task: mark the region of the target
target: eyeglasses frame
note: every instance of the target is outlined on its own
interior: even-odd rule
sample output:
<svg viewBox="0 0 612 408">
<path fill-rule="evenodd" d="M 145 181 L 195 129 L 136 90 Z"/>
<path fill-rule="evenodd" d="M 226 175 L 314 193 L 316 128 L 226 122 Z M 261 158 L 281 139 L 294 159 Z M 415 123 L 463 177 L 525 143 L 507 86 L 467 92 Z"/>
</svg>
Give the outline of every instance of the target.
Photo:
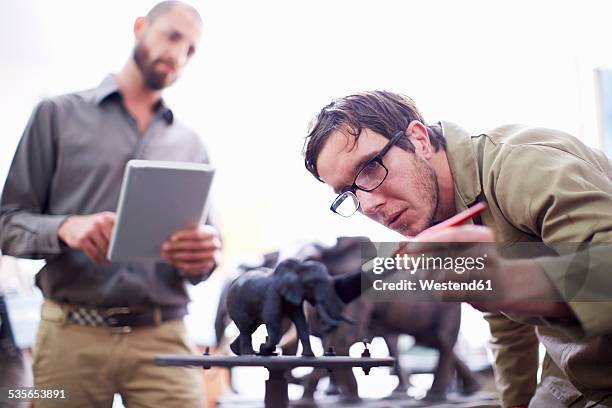
<svg viewBox="0 0 612 408">
<path fill-rule="evenodd" d="M 367 192 L 372 192 L 381 186 L 388 176 L 389 170 L 384 164 L 382 159 L 391 148 L 395 144 L 399 141 L 404 134 L 404 131 L 398 131 L 379 152 L 379 153 L 362 166 L 357 173 L 353 181 L 352 185 L 345 188 L 341 191 L 331 204 L 330 209 L 333 212 L 346 218 L 350 217 L 358 211 L 361 204 L 359 199 L 356 194 L 356 190 Z M 385 170 L 385 175 L 378 185 L 370 189 L 366 189 L 361 187 L 356 184 L 356 181 L 363 170 L 373 162 L 378 162 Z M 336 210 L 344 200 L 340 201 L 340 204 L 335 205 L 346 192 L 350 192 L 358 204 L 354 212 L 347 216 L 340 214 Z"/>
</svg>

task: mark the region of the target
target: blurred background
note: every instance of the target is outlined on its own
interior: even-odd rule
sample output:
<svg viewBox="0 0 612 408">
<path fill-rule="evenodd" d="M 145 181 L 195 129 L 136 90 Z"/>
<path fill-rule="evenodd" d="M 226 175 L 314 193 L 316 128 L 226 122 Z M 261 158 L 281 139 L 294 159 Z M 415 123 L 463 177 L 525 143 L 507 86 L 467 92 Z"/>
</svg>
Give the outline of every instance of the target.
<svg viewBox="0 0 612 408">
<path fill-rule="evenodd" d="M 428 122 L 448 119 L 474 132 L 513 122 L 563 129 L 593 146 L 611 149 L 612 138 L 606 138 L 606 118 L 612 118 L 604 97 L 610 82 L 605 67 L 612 63 L 609 41 L 612 36 L 607 1 L 562 2 L 558 1 L 397 1 L 311 0 L 306 2 L 226 0 L 222 1 L 191 1 L 205 20 L 201 46 L 181 80 L 164 94 L 178 119 L 198 131 L 207 145 L 218 171 L 213 188 L 223 227 L 226 267 L 254 255 L 306 241 L 333 242 L 337 235 L 364 235 L 379 241 L 399 239 L 397 235 L 358 215 L 348 221 L 328 211 L 334 194 L 305 171 L 301 152 L 310 119 L 333 98 L 361 90 L 384 89 L 405 93 L 414 99 Z M 107 73 L 118 71 L 133 48 L 132 24 L 135 18 L 146 13 L 157 1 L 0 0 L 0 184 L 4 181 L 22 131 L 36 103 L 46 97 L 97 86 Z M 215 277 L 194 289 L 190 329 L 199 344 L 213 342 L 212 322 L 221 278 Z M 465 306 L 463 332 L 470 331 L 474 346 L 485 344 L 488 330 L 478 313 Z M 19 261 L 19 268 L 32 275 L 41 264 L 37 262 Z"/>
</svg>

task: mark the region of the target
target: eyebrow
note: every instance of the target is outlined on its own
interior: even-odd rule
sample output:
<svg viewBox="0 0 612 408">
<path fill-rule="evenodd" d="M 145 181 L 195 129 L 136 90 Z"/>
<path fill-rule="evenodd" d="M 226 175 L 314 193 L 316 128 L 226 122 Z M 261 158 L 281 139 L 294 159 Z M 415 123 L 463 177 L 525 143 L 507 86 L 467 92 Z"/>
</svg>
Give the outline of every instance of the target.
<svg viewBox="0 0 612 408">
<path fill-rule="evenodd" d="M 353 181 L 354 182 L 358 172 L 379 153 L 375 152 L 372 152 L 363 157 L 352 167 Z M 338 189 L 334 189 L 334 193 L 336 194 L 340 194 L 340 193 L 345 191 L 352 185 L 349 185 L 351 184 L 343 186 L 339 191 Z"/>
</svg>

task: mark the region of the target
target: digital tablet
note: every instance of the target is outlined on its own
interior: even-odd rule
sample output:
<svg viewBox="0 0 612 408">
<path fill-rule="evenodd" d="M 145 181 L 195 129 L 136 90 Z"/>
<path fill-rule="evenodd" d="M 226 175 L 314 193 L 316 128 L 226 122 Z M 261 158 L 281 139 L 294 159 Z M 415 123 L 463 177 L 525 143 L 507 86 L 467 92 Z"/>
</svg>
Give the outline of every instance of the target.
<svg viewBox="0 0 612 408">
<path fill-rule="evenodd" d="M 210 165 L 181 162 L 152 161 L 144 160 L 131 160 L 126 164 L 117 210 L 117 216 L 108 251 L 108 257 L 112 262 L 147 260 L 160 260 L 161 245 L 175 232 L 183 229 L 195 227 L 205 221 L 209 192 L 215 170 Z"/>
</svg>

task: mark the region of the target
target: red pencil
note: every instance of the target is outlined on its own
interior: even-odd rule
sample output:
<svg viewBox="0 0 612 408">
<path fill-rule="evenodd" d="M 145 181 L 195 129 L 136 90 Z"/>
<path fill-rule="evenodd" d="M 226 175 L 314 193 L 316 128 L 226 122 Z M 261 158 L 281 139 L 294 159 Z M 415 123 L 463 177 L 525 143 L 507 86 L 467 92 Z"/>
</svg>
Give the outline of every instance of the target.
<svg viewBox="0 0 612 408">
<path fill-rule="evenodd" d="M 464 223 L 468 220 L 484 211 L 487 207 L 486 203 L 480 202 L 446 220 L 427 229 L 420 233 L 418 236 L 428 234 L 446 229 L 447 228 L 460 225 Z"/>
</svg>

